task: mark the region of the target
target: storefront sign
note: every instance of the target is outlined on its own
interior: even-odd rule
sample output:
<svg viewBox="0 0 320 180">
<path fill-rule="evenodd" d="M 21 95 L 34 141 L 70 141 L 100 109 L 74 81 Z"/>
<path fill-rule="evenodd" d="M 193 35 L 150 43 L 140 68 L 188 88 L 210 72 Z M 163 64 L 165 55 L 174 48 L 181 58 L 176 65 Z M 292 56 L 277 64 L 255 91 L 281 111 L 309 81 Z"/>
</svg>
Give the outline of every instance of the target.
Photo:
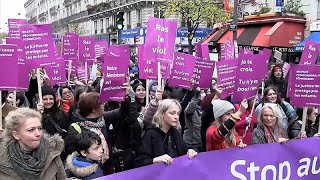
<svg viewBox="0 0 320 180">
<path fill-rule="evenodd" d="M 320 21 L 313 21 L 315 22 L 311 22 L 310 27 L 310 31 L 320 31 Z"/>
</svg>

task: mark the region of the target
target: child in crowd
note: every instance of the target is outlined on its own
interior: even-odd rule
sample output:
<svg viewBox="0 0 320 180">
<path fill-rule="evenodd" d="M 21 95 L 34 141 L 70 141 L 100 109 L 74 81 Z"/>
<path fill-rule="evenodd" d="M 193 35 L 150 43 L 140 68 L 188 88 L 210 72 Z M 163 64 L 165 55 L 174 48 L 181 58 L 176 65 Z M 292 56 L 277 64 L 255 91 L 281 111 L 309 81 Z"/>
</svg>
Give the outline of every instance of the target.
<svg viewBox="0 0 320 180">
<path fill-rule="evenodd" d="M 99 136 L 93 131 L 86 130 L 81 132 L 81 133 L 77 135 L 77 139 L 76 152 L 69 155 L 66 161 L 66 165 L 67 173 L 68 177 L 74 177 L 79 178 L 85 180 L 89 180 L 104 176 L 103 175 L 103 172 L 100 166 L 100 162 L 103 154 L 103 150 L 101 144 L 101 140 Z"/>
</svg>

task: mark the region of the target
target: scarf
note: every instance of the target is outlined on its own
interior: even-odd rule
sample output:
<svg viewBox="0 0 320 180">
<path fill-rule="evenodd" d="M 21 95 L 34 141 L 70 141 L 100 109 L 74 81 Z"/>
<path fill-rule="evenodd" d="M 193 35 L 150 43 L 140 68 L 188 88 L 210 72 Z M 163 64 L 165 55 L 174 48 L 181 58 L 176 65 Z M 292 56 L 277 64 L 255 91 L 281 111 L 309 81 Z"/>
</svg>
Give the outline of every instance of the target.
<svg viewBox="0 0 320 180">
<path fill-rule="evenodd" d="M 278 139 L 283 137 L 281 129 L 280 130 L 279 126 L 276 126 L 275 129 L 269 128 L 265 126 L 263 126 L 265 134 L 266 139 L 268 144 L 270 143 L 274 143 L 279 141 L 280 140 Z"/>
<path fill-rule="evenodd" d="M 105 121 L 103 117 L 103 116 L 96 121 L 98 122 L 89 121 L 85 121 L 77 122 L 79 125 L 80 126 L 88 130 L 95 132 L 101 138 L 101 142 L 103 150 L 104 154 L 103 152 L 102 163 L 104 163 L 108 158 L 109 160 L 109 151 L 107 142 L 105 137 L 103 133 L 102 134 L 102 129 L 105 128 Z"/>
<path fill-rule="evenodd" d="M 70 109 L 71 105 L 72 106 L 74 102 L 74 98 L 73 98 L 66 100 L 62 100 L 63 109 L 65 113 L 68 113 Z"/>
<path fill-rule="evenodd" d="M 40 143 L 39 147 L 35 150 L 31 152 L 26 151 L 21 148 L 18 142 L 14 142 L 9 144 L 7 149 L 10 156 L 10 162 L 12 166 L 20 176 L 23 180 L 39 180 L 40 178 L 41 171 L 42 171 L 45 165 L 48 155 L 47 143 L 45 139 L 43 138 Z"/>
</svg>

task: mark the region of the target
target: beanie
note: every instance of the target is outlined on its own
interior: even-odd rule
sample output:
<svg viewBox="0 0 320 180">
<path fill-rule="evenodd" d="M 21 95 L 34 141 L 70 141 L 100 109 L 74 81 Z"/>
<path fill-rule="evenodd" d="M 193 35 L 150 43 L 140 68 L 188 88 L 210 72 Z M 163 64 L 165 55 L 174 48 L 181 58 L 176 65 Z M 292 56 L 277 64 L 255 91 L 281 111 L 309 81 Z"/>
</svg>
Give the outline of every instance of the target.
<svg viewBox="0 0 320 180">
<path fill-rule="evenodd" d="M 218 119 L 226 113 L 231 110 L 235 110 L 234 106 L 229 102 L 224 100 L 212 100 L 211 102 L 213 107 L 211 108 L 213 108 L 213 112 L 215 119 Z"/>
<path fill-rule="evenodd" d="M 43 86 L 41 87 L 42 93 L 42 97 L 46 95 L 52 95 L 54 98 L 55 100 L 56 95 L 55 97 L 55 92 L 54 91 L 51 87 L 47 86 Z"/>
</svg>

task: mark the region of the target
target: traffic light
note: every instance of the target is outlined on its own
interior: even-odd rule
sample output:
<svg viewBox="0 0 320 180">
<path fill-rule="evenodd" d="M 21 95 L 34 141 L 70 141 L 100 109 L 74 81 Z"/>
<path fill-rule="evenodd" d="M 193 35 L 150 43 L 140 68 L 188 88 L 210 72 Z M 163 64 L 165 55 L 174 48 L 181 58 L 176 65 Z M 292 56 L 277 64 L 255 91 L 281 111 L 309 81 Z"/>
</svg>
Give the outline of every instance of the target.
<svg viewBox="0 0 320 180">
<path fill-rule="evenodd" d="M 124 17 L 124 12 L 118 12 L 116 18 L 116 26 L 118 30 L 123 30 L 124 26 L 124 19 L 123 15 Z"/>
</svg>

